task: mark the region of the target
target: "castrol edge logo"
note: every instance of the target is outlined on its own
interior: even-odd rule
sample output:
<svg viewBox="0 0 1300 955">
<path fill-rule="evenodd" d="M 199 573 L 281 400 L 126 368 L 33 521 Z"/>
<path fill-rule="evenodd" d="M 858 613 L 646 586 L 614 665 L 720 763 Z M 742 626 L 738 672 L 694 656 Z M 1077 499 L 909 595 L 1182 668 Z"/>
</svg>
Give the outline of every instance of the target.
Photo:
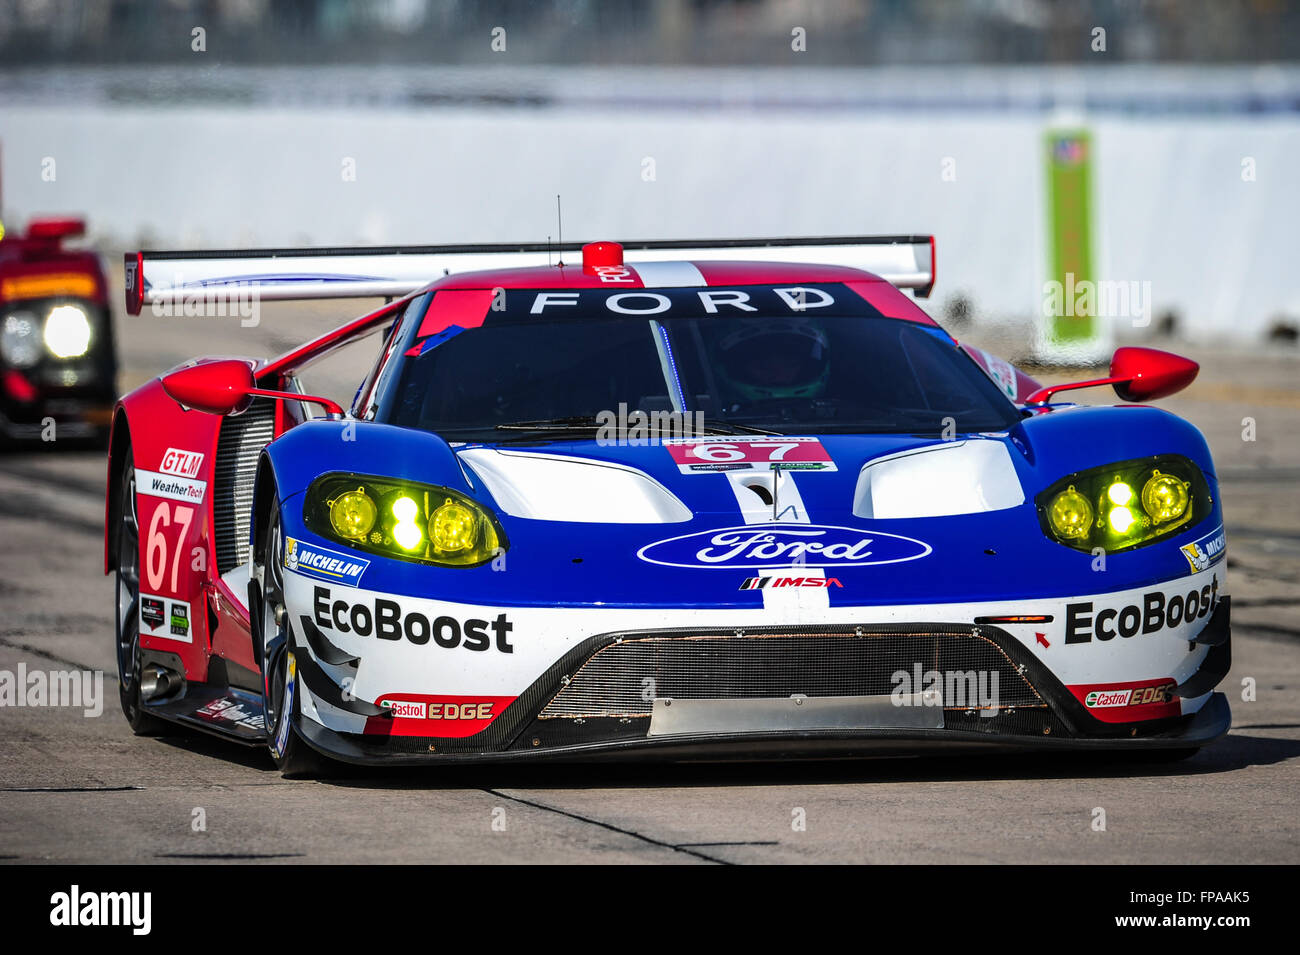
<svg viewBox="0 0 1300 955">
<path fill-rule="evenodd" d="M 1167 677 L 1163 679 L 1113 684 L 1095 684 L 1069 687 L 1071 692 L 1087 709 L 1094 718 L 1107 723 L 1119 723 L 1166 718 L 1179 715 L 1181 711 L 1174 680 Z"/>
<path fill-rule="evenodd" d="M 383 694 L 376 702 L 389 714 L 386 718 L 370 718 L 363 732 L 368 735 L 417 736 L 452 738 L 464 738 L 482 731 L 514 701 L 515 697 L 436 695 L 412 694 Z"/>
<path fill-rule="evenodd" d="M 1091 708 L 1108 708 L 1129 705 L 1132 694 L 1132 689 L 1123 689 L 1108 691 L 1090 691 L 1085 698 L 1085 705 Z"/>
</svg>

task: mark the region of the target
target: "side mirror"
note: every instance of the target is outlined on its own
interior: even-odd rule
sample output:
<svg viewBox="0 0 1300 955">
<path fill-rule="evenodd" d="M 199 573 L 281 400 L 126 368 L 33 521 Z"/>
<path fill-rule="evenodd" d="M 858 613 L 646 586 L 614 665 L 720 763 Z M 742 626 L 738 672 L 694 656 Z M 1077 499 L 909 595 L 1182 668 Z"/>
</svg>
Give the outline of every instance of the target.
<svg viewBox="0 0 1300 955">
<path fill-rule="evenodd" d="M 252 394 L 257 388 L 251 365 L 243 360 L 229 359 L 198 364 L 165 375 L 162 379 L 163 390 L 175 401 L 185 407 L 217 415 L 235 414 L 244 411 L 252 401 Z"/>
<path fill-rule="evenodd" d="M 238 414 L 246 410 L 256 396 L 319 404 L 333 417 L 343 417 L 343 408 L 328 398 L 258 388 L 251 362 L 238 359 L 223 359 L 195 365 L 165 375 L 161 380 L 165 393 L 183 407 L 218 415 Z"/>
<path fill-rule="evenodd" d="M 1108 385 L 1112 385 L 1116 393 L 1122 400 L 1135 402 L 1153 400 L 1173 394 L 1188 386 L 1197 377 L 1199 365 L 1190 359 L 1157 349 L 1131 346 L 1117 349 L 1112 358 L 1109 377 L 1044 387 L 1029 395 L 1025 401 L 1025 405 L 1046 404 L 1056 392 Z"/>
<path fill-rule="evenodd" d="M 1184 389 L 1193 382 L 1199 371 L 1198 363 L 1176 354 L 1144 347 L 1123 347 L 1116 350 L 1110 366 L 1110 377 L 1118 379 L 1114 384 L 1114 390 L 1121 399 L 1133 402 L 1153 400 L 1168 396 Z"/>
</svg>

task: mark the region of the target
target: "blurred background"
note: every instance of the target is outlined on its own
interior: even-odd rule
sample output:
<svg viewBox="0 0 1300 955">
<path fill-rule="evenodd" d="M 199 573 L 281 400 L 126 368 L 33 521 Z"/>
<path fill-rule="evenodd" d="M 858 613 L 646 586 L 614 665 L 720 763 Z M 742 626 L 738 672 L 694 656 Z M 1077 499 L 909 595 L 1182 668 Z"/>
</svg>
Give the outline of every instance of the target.
<svg viewBox="0 0 1300 955">
<path fill-rule="evenodd" d="M 1300 48 L 1300 12 L 1285 0 L 617 0 L 106 0 L 7 0 L 0 4 L 0 41 L 7 63 L 181 61 L 187 53 L 168 38 L 205 23 L 211 39 L 230 45 L 224 60 L 247 63 L 328 62 L 483 63 L 491 57 L 479 37 L 499 24 L 520 30 L 518 60 L 536 63 L 594 63 L 782 65 L 783 55 L 769 40 L 795 24 L 824 32 L 817 40 L 818 62 L 835 64 L 1078 63 L 1088 60 L 1088 47 L 1077 42 L 1079 34 L 1099 25 L 1117 32 L 1110 54 L 1126 62 L 1264 62 L 1292 60 Z"/>
<path fill-rule="evenodd" d="M 1028 357 L 1064 228 L 1082 231 L 1089 253 L 1078 277 L 1118 284 L 1136 297 L 1105 329 L 1113 340 L 1179 340 L 1207 346 L 1293 348 L 1300 327 L 1300 287 L 1292 270 L 1300 199 L 1295 156 L 1300 153 L 1300 3 L 1277 0 L 631 0 L 614 4 L 588 0 L 0 0 L 0 210 L 11 229 L 37 213 L 84 213 L 95 245 L 113 258 L 127 248 L 541 241 L 556 233 L 555 195 L 563 194 L 566 239 L 632 239 L 933 232 L 938 238 L 938 285 L 928 308 L 955 332 L 1000 330 Z M 1088 195 L 1062 223 L 1052 152 L 1086 160 Z"/>
</svg>

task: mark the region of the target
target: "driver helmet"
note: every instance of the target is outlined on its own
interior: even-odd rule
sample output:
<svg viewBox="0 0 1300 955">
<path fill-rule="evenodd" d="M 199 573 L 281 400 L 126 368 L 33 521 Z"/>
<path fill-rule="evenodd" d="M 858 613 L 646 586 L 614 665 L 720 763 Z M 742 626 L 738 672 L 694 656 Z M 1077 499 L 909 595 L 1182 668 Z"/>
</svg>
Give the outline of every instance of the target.
<svg viewBox="0 0 1300 955">
<path fill-rule="evenodd" d="M 819 320 L 806 317 L 736 319 L 736 327 L 722 336 L 718 343 L 721 377 L 737 396 L 750 401 L 777 398 L 816 398 L 824 394 L 829 376 L 828 336 Z"/>
</svg>

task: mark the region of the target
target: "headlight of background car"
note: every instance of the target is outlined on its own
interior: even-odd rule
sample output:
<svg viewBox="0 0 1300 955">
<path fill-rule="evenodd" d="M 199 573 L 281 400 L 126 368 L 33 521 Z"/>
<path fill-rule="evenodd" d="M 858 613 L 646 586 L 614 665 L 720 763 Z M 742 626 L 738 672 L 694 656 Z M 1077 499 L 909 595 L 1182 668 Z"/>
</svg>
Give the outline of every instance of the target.
<svg viewBox="0 0 1300 955">
<path fill-rule="evenodd" d="M 304 522 L 308 528 L 329 539 L 375 554 L 435 565 L 465 567 L 481 565 L 493 559 L 509 545 L 495 516 L 472 498 L 446 487 L 348 474 L 329 474 L 316 479 L 308 490 L 304 503 Z"/>
<path fill-rule="evenodd" d="M 0 333 L 0 352 L 6 363 L 15 368 L 24 369 L 36 365 L 42 356 L 39 319 L 34 312 L 27 310 L 17 310 L 5 316 Z"/>
<path fill-rule="evenodd" d="M 1187 459 L 1175 454 L 1127 461 L 1078 472 L 1059 481 L 1036 498 L 1037 508 L 1044 532 L 1054 540 L 1084 552 L 1100 547 L 1109 552 L 1142 546 L 1168 536 L 1199 521 L 1209 513 L 1213 504 L 1208 484 L 1199 468 Z"/>
<path fill-rule="evenodd" d="M 6 315 L 0 328 L 0 354 L 11 367 L 24 369 L 36 366 L 47 353 L 57 359 L 69 359 L 82 357 L 89 351 L 92 337 L 92 325 L 87 313 L 80 305 L 65 303 L 52 306 L 41 316 L 42 309 L 21 308 Z"/>
<path fill-rule="evenodd" d="M 53 307 L 46 318 L 43 338 L 46 347 L 55 358 L 63 359 L 76 358 L 85 355 L 89 348 L 91 336 L 91 324 L 85 311 L 79 306 L 72 304 L 61 304 Z"/>
</svg>

